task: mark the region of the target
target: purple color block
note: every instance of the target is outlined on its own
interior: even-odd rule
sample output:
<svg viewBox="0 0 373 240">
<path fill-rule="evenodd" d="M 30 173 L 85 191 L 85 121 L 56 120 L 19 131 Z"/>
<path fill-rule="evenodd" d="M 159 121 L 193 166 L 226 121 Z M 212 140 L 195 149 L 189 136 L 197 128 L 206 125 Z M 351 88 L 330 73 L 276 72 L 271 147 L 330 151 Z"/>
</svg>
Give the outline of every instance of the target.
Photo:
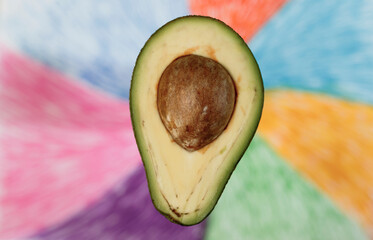
<svg viewBox="0 0 373 240">
<path fill-rule="evenodd" d="M 169 222 L 166 218 L 156 211 L 151 201 L 146 180 L 144 168 L 141 166 L 125 181 L 110 191 L 100 200 L 67 221 L 61 224 L 45 230 L 32 237 L 32 239 L 49 240 L 69 239 L 70 240 L 93 240 L 98 239 L 113 240 L 121 239 L 142 240 L 179 239 L 192 240 L 203 239 L 205 225 L 205 221 L 197 225 L 188 227 L 182 226 Z"/>
</svg>

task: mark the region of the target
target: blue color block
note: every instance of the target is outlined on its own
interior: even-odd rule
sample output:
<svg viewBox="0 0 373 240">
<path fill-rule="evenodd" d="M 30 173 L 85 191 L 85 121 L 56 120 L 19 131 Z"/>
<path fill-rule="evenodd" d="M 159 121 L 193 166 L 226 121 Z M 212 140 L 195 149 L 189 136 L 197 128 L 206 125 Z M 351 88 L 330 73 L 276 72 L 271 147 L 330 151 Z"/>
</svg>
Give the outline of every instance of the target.
<svg viewBox="0 0 373 240">
<path fill-rule="evenodd" d="M 263 77 L 266 89 L 282 87 L 324 93 L 354 101 L 373 103 L 373 1 L 355 0 L 347 0 L 343 1 L 335 0 L 322 1 L 294 0 L 287 3 L 259 32 L 249 44 L 258 61 Z"/>
<path fill-rule="evenodd" d="M 134 0 L 127 1 L 115 0 L 107 0 L 55 1 L 41 0 L 36 2 L 25 0 L 8 0 L 4 2 L 0 22 L 0 34 L 2 42 L 12 46 L 35 59 L 76 78 L 90 83 L 99 88 L 123 98 L 128 98 L 130 82 L 137 55 L 147 40 L 155 30 L 174 18 L 188 14 L 186 0 L 179 1 L 167 0 L 150 0 L 146 1 Z"/>
</svg>

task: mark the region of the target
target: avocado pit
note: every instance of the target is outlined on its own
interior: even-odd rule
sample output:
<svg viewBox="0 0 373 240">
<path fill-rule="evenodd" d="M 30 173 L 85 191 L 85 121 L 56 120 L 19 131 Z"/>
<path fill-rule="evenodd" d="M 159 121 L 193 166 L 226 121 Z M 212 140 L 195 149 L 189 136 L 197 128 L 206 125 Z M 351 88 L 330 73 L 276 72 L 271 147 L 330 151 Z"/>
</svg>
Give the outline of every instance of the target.
<svg viewBox="0 0 373 240">
<path fill-rule="evenodd" d="M 157 97 L 157 105 L 159 114 L 163 124 L 175 142 L 186 150 L 192 152 L 200 149 L 212 142 L 224 131 L 230 120 L 235 107 L 236 96 L 235 85 L 228 71 L 218 62 L 209 58 L 191 54 L 182 56 L 170 63 L 162 74 L 158 84 Z"/>
</svg>

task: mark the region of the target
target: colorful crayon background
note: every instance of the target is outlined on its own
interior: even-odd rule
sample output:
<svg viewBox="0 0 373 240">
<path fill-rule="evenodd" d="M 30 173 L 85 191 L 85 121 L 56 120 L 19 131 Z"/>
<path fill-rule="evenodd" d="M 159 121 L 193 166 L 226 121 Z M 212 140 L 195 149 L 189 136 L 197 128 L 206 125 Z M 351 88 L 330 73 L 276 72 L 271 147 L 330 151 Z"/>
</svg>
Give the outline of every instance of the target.
<svg viewBox="0 0 373 240">
<path fill-rule="evenodd" d="M 348 240 L 373 239 L 373 1 L 355 0 L 205 0 L 79 0 L 53 1 L 1 0 L 0 5 L 0 240 L 57 240 L 61 239 L 94 240 L 202 239 L 217 240 L 265 239 L 272 240 Z M 173 18 L 190 14 L 207 15 L 223 20 L 244 38 L 258 61 L 266 88 L 263 115 L 256 136 L 237 167 L 214 211 L 203 223 L 190 227 L 183 227 L 169 222 L 154 209 L 149 196 L 145 174 L 132 132 L 128 102 L 130 79 L 137 55 L 145 42 L 154 31 Z"/>
</svg>

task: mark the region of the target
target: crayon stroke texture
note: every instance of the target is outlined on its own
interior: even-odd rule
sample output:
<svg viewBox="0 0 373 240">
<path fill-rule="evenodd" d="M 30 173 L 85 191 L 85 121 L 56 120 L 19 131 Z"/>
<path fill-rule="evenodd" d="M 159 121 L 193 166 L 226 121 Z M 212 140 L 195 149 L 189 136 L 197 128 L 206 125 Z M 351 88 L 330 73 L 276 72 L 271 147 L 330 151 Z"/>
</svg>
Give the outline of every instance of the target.
<svg viewBox="0 0 373 240">
<path fill-rule="evenodd" d="M 60 239 L 210 239 L 214 240 L 225 239 L 312 239 L 328 240 L 373 239 L 373 2 L 360 0 L 331 1 L 281 0 L 176 0 L 125 1 L 117 0 L 48 1 L 4 0 L 0 2 L 0 240 L 29 239 L 55 240 Z M 200 14 L 219 18 L 236 30 L 248 43 L 260 66 L 266 90 L 262 120 L 256 137 L 238 165 L 215 209 L 205 222 L 192 227 L 183 227 L 170 223 L 154 209 L 149 195 L 144 171 L 132 132 L 128 104 L 129 89 L 132 70 L 141 47 L 155 30 L 168 21 L 187 14 Z"/>
</svg>

